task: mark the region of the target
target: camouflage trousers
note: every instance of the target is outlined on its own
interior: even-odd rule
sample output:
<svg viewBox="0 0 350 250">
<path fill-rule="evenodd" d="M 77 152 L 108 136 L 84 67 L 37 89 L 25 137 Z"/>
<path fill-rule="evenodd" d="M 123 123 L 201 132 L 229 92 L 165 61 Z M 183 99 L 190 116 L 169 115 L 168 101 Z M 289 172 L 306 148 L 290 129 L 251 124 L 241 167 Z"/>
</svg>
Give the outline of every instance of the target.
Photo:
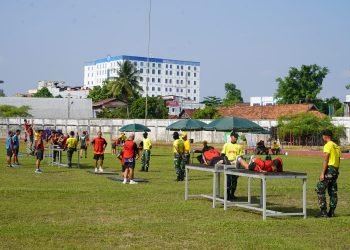
<svg viewBox="0 0 350 250">
<path fill-rule="evenodd" d="M 338 170 L 334 167 L 332 166 L 328 166 L 324 178 L 324 180 L 317 183 L 316 190 L 318 198 L 319 207 L 322 209 L 327 208 L 326 194 L 326 190 L 328 190 L 328 193 L 330 197 L 330 208 L 336 208 L 338 199 L 337 194 L 338 189 L 337 184 L 337 179 L 339 174 Z"/>
<path fill-rule="evenodd" d="M 143 152 L 141 160 L 141 164 L 142 170 L 148 170 L 149 166 L 150 158 L 151 154 L 150 150 L 143 150 Z"/>
<path fill-rule="evenodd" d="M 184 177 L 185 173 L 185 166 L 183 156 L 178 154 L 175 154 L 174 157 L 174 165 L 177 177 L 181 179 L 182 178 Z"/>
</svg>

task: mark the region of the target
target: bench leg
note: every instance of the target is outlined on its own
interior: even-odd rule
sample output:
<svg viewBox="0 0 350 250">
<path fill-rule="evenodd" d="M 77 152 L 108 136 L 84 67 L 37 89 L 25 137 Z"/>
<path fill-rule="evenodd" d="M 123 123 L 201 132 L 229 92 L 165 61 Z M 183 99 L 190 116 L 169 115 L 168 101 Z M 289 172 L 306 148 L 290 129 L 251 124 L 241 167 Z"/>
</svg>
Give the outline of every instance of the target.
<svg viewBox="0 0 350 250">
<path fill-rule="evenodd" d="M 302 180 L 303 182 L 303 209 L 304 219 L 306 219 L 307 215 L 307 208 L 306 210 L 307 204 L 307 200 L 306 196 L 307 194 L 306 181 L 308 180 L 304 179 Z"/>
</svg>

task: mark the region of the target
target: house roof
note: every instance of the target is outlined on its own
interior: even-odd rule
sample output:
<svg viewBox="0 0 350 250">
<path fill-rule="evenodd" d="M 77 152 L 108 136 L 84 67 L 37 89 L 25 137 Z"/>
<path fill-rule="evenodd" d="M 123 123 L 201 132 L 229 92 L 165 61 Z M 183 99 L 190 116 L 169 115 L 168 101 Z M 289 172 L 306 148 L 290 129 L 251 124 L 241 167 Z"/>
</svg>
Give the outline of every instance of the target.
<svg viewBox="0 0 350 250">
<path fill-rule="evenodd" d="M 276 120 L 280 117 L 283 116 L 309 112 L 321 117 L 326 115 L 320 112 L 319 112 L 316 106 L 312 104 L 286 104 L 282 105 L 257 106 L 237 106 L 223 107 L 218 109 L 219 114 L 225 117 L 237 117 L 249 119 L 253 120 L 256 119 L 263 119 Z"/>
<path fill-rule="evenodd" d="M 117 99 L 118 98 L 109 98 L 96 102 L 93 103 L 93 107 L 94 109 L 99 108 L 112 108 L 121 106 L 125 106 L 126 104 L 126 103 L 122 101 Z"/>
</svg>

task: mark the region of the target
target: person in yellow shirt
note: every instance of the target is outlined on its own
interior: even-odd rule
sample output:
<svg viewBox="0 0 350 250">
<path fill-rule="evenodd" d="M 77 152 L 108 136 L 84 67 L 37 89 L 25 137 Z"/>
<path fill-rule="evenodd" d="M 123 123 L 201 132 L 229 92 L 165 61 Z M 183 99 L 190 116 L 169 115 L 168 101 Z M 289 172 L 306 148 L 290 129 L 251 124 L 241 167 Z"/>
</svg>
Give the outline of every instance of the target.
<svg viewBox="0 0 350 250">
<path fill-rule="evenodd" d="M 70 137 L 66 140 L 65 147 L 64 147 L 67 151 L 68 168 L 72 168 L 72 159 L 74 151 L 78 150 L 77 149 L 77 147 L 78 141 L 74 135 L 75 135 L 74 131 L 71 131 L 70 133 Z"/>
<path fill-rule="evenodd" d="M 225 143 L 222 150 L 221 155 L 224 156 L 224 163 L 227 164 L 236 164 L 237 157 L 241 156 L 243 153 L 242 146 L 239 144 L 237 144 L 238 137 L 239 137 L 237 133 L 235 132 L 231 132 L 230 137 L 231 141 L 227 143 Z M 238 176 L 236 176 L 228 175 L 227 181 L 227 185 L 226 190 L 228 199 L 231 200 L 237 199 L 236 198 L 234 194 L 236 190 L 238 182 Z"/>
<path fill-rule="evenodd" d="M 322 170 L 319 180 L 317 184 L 316 190 L 318 197 L 318 201 L 321 212 L 317 217 L 333 217 L 335 216 L 334 212 L 336 208 L 338 199 L 337 194 L 337 180 L 339 173 L 339 169 L 341 152 L 340 147 L 331 140 L 333 135 L 331 130 L 327 129 L 321 132 L 323 140 L 325 143 L 323 150 L 324 154 L 324 158 Z M 327 214 L 326 189 L 328 189 L 328 193 L 330 197 L 330 208 Z"/>
<path fill-rule="evenodd" d="M 149 165 L 151 153 L 152 145 L 151 141 L 148 137 L 148 133 L 146 132 L 144 132 L 143 136 L 144 138 L 142 142 L 143 147 L 143 151 L 141 161 L 141 171 L 146 171 L 147 173 L 149 169 Z"/>
<path fill-rule="evenodd" d="M 281 152 L 279 144 L 276 140 L 273 142 L 272 148 L 271 150 L 274 155 L 276 155 L 280 154 L 280 150 Z"/>
<path fill-rule="evenodd" d="M 189 140 L 187 136 L 187 133 L 182 133 L 182 135 L 181 136 L 184 143 L 184 159 L 183 163 L 185 164 L 189 164 L 190 162 L 190 155 L 191 145 Z"/>
<path fill-rule="evenodd" d="M 183 181 L 184 179 L 185 170 L 184 168 L 185 164 L 183 164 L 184 158 L 184 153 L 185 147 L 184 149 L 184 144 L 183 140 L 180 139 L 179 134 L 178 132 L 174 132 L 173 135 L 174 142 L 173 143 L 174 163 L 174 165 L 176 172 L 177 177 L 176 181 Z"/>
</svg>

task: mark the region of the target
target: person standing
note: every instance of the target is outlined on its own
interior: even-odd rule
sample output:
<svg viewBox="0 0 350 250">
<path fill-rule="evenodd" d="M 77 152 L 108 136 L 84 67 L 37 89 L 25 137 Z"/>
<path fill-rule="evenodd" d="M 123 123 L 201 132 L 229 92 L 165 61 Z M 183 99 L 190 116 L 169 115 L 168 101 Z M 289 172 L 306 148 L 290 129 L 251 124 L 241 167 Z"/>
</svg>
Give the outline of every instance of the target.
<svg viewBox="0 0 350 250">
<path fill-rule="evenodd" d="M 184 143 L 184 159 L 183 164 L 185 164 L 185 165 L 190 163 L 190 158 L 191 154 L 190 156 L 191 145 L 187 135 L 187 133 L 183 133 L 181 136 Z"/>
<path fill-rule="evenodd" d="M 16 133 L 12 136 L 13 146 L 13 166 L 18 166 L 20 165 L 18 159 L 19 148 L 20 144 L 20 140 L 19 138 L 20 134 L 20 130 L 16 130 Z"/>
<path fill-rule="evenodd" d="M 318 199 L 319 206 L 321 210 L 320 214 L 316 217 L 334 217 L 338 199 L 337 194 L 338 189 L 337 186 L 337 180 L 339 173 L 340 160 L 341 152 L 340 147 L 335 143 L 332 140 L 333 135 L 331 130 L 327 129 L 321 132 L 322 137 L 325 144 L 323 149 L 324 155 L 324 159 L 321 174 L 318 182 L 316 188 Z M 330 197 L 330 208 L 327 214 L 326 189 Z"/>
<path fill-rule="evenodd" d="M 72 168 L 72 159 L 73 155 L 77 148 L 78 141 L 75 135 L 74 131 L 71 131 L 70 133 L 70 137 L 66 140 L 65 147 L 66 150 L 67 148 L 67 160 L 68 168 Z"/>
<path fill-rule="evenodd" d="M 124 177 L 123 184 L 125 184 L 129 181 L 130 184 L 136 184 L 138 183 L 133 180 L 134 178 L 134 172 L 135 162 L 139 157 L 138 149 L 137 145 L 134 141 L 134 134 L 131 134 L 125 142 L 123 148 L 122 152 L 122 156 L 124 161 L 124 165 L 123 169 Z"/>
<path fill-rule="evenodd" d="M 7 159 L 6 157 L 7 161 L 7 165 L 8 167 L 12 167 L 11 162 L 11 161 L 13 154 L 13 143 L 12 136 L 13 138 L 13 133 L 14 132 L 10 131 L 8 132 L 8 136 L 6 140 L 6 145 Z"/>
<path fill-rule="evenodd" d="M 173 135 L 174 142 L 173 143 L 174 162 L 174 166 L 176 171 L 177 178 L 176 181 L 183 181 L 184 179 L 185 170 L 184 168 L 185 164 L 183 164 L 184 158 L 184 144 L 183 140 L 180 139 L 179 134 L 178 132 L 174 132 Z"/>
<path fill-rule="evenodd" d="M 36 168 L 35 173 L 42 173 L 41 169 L 40 168 L 41 161 L 43 160 L 44 154 L 44 143 L 43 134 L 43 130 L 39 130 L 35 145 L 36 155 Z"/>
<path fill-rule="evenodd" d="M 224 158 L 228 160 L 224 160 L 224 163 L 236 164 L 236 160 L 238 156 L 242 155 L 242 147 L 241 145 L 237 143 L 238 137 L 238 133 L 234 132 L 231 132 L 230 137 L 231 141 L 227 143 L 224 144 L 221 154 L 221 155 L 226 157 Z M 226 188 L 228 200 L 232 200 L 236 198 L 235 195 L 234 196 L 237 186 L 237 184 L 238 176 L 236 176 L 228 175 L 227 180 L 227 186 Z"/>
<path fill-rule="evenodd" d="M 92 140 L 94 141 L 91 142 L 94 147 L 94 151 L 95 167 L 95 172 L 103 172 L 102 165 L 103 167 L 104 156 L 104 152 L 107 145 L 107 144 L 106 140 L 102 137 L 102 132 L 100 131 L 97 132 L 97 137 Z"/>
<path fill-rule="evenodd" d="M 143 142 L 143 151 L 141 161 L 141 171 L 146 171 L 147 173 L 149 169 L 149 165 L 151 153 L 152 144 L 151 141 L 148 137 L 148 133 L 146 132 L 144 132 L 143 135 L 144 138 L 142 142 Z"/>
<path fill-rule="evenodd" d="M 80 137 L 80 155 L 81 159 L 83 156 L 83 152 L 85 156 L 85 158 L 87 158 L 87 154 L 88 140 L 88 136 L 86 131 L 83 131 L 82 135 Z"/>
</svg>

